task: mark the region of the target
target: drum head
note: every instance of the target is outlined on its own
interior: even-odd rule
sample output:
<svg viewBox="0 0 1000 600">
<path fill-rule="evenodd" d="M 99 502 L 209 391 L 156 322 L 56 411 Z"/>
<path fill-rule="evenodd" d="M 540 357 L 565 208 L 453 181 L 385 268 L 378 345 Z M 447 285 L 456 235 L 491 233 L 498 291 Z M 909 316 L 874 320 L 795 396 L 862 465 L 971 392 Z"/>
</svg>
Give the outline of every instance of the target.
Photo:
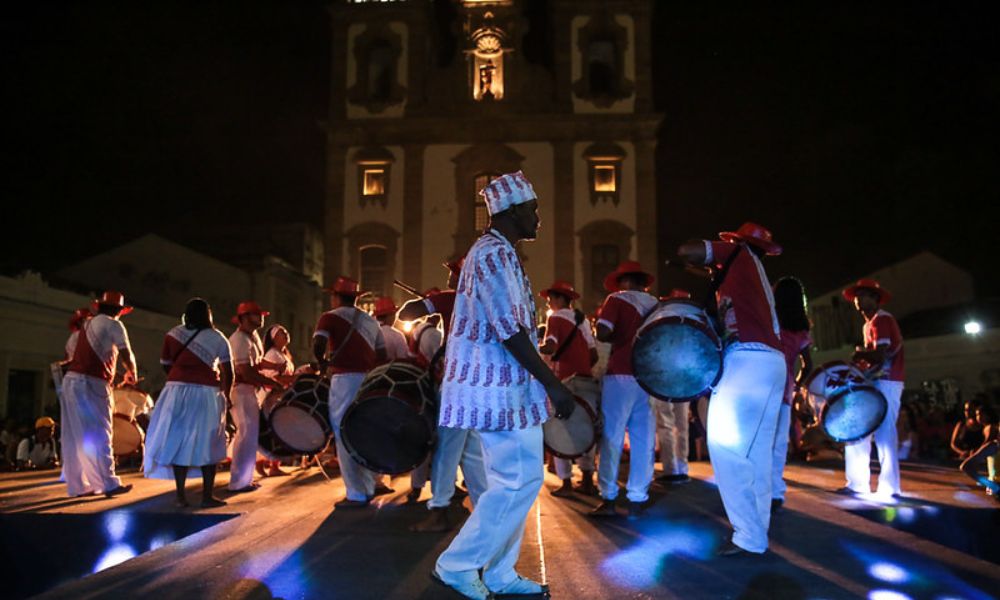
<svg viewBox="0 0 1000 600">
<path fill-rule="evenodd" d="M 124 457 L 132 455 L 140 451 L 142 447 L 144 439 L 144 433 L 134 420 L 125 415 L 119 414 L 115 414 L 112 422 L 113 428 L 112 447 L 114 456 L 119 457 Z"/>
<path fill-rule="evenodd" d="M 341 422 L 342 441 L 352 457 L 364 467 L 375 472 L 395 475 L 409 471 L 422 464 L 433 447 L 435 430 L 429 415 L 416 411 L 413 402 L 383 393 L 360 397 L 348 409 Z"/>
<path fill-rule="evenodd" d="M 289 448 L 274 434 L 265 412 L 262 409 L 259 413 L 259 426 L 258 445 L 259 449 L 268 459 L 273 460 L 285 457 L 295 456 L 302 453 Z"/>
<path fill-rule="evenodd" d="M 838 360 L 825 363 L 811 373 L 803 382 L 804 386 L 812 395 L 825 397 L 831 395 L 836 391 L 845 387 L 850 384 L 862 385 L 866 381 L 863 373 L 855 364 Z"/>
<path fill-rule="evenodd" d="M 555 455 L 561 458 L 572 459 L 581 456 L 591 449 L 597 442 L 599 432 L 597 415 L 589 402 L 578 396 L 574 396 L 577 406 L 568 419 L 549 418 L 543 425 L 543 438 L 545 448 Z"/>
<path fill-rule="evenodd" d="M 868 385 L 853 385 L 842 389 L 830 396 L 822 414 L 822 428 L 830 438 L 838 442 L 852 442 L 862 438 L 875 431 L 881 424 L 886 416 L 888 405 L 884 396 L 876 387 Z"/>
<path fill-rule="evenodd" d="M 700 397 L 719 381 L 722 370 L 722 349 L 717 337 L 707 324 L 679 317 L 667 316 L 649 323 L 638 332 L 633 347 L 633 371 L 637 381 L 646 392 L 659 399 L 669 401 L 687 401 Z"/>
<path fill-rule="evenodd" d="M 290 402 L 283 402 L 273 409 L 269 418 L 270 429 L 282 444 L 299 453 L 308 454 L 315 454 L 325 449 L 329 442 L 330 436 L 326 416 L 316 412 L 312 406 L 294 400 Z"/>
</svg>

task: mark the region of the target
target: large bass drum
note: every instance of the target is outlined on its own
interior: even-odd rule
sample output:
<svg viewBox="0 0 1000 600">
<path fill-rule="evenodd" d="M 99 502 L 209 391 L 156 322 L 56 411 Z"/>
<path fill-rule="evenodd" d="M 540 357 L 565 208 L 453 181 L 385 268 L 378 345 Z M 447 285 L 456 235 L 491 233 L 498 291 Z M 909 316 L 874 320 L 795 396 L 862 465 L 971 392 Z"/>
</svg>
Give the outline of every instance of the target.
<svg viewBox="0 0 1000 600">
<path fill-rule="evenodd" d="M 145 434 L 143 428 L 129 415 L 114 412 L 112 422 L 112 448 L 114 457 L 120 462 L 126 460 L 140 457 L 143 451 Z"/>
<path fill-rule="evenodd" d="M 375 472 L 395 475 L 409 471 L 422 464 L 431 451 L 436 441 L 437 403 L 434 388 L 425 370 L 408 361 L 394 361 L 371 370 L 365 377 L 354 400 L 343 416 L 340 427 L 342 442 L 353 458 L 364 467 Z"/>
<path fill-rule="evenodd" d="M 865 437 L 875 431 L 882 423 L 888 410 L 888 404 L 882 392 L 866 378 L 864 372 L 855 365 L 844 361 L 832 361 L 822 365 L 805 380 L 804 384 L 815 410 L 819 412 L 822 429 L 831 439 L 837 442 L 849 443 Z"/>
<path fill-rule="evenodd" d="M 651 395 L 661 400 L 676 402 L 693 400 L 707 393 L 720 379 L 722 372 L 722 344 L 704 310 L 698 305 L 686 300 L 672 300 L 664 303 L 651 313 L 637 333 L 634 341 L 632 358 L 634 374 L 639 385 Z"/>
<path fill-rule="evenodd" d="M 260 446 L 268 452 L 276 456 L 286 456 L 290 454 L 317 454 L 326 449 L 332 438 L 333 433 L 329 420 L 328 400 L 329 396 L 329 381 L 319 376 L 312 374 L 302 374 L 283 393 L 268 415 L 262 409 L 262 427 L 258 441 Z M 263 418 L 267 421 L 267 428 L 263 428 Z M 269 407 L 272 402 L 265 400 L 265 406 Z"/>
<path fill-rule="evenodd" d="M 595 446 L 599 438 L 602 427 L 599 404 L 601 395 L 600 383 L 592 377 L 583 377 L 574 375 L 564 380 L 564 384 L 572 391 L 577 405 L 568 419 L 549 418 L 543 425 L 544 447 L 557 457 L 568 459 L 577 458 L 585 454 Z"/>
</svg>

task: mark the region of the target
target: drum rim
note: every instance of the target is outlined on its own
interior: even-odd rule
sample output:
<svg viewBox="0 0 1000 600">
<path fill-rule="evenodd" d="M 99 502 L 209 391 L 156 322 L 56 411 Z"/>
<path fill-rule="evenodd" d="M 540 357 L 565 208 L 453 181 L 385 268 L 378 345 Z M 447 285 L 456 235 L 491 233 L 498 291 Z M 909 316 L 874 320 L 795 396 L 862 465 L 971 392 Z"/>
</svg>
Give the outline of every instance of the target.
<svg viewBox="0 0 1000 600">
<path fill-rule="evenodd" d="M 271 427 L 267 417 L 262 409 L 259 409 L 258 449 L 263 454 L 278 458 L 291 457 L 301 454 L 310 454 L 297 451 L 288 447 L 275 433 Z M 288 454 L 280 454 L 271 449 L 265 447 L 260 440 L 266 434 L 285 450 L 287 450 Z"/>
<path fill-rule="evenodd" d="M 850 361 L 842 360 L 832 360 L 824 363 L 813 370 L 802 382 L 801 387 L 808 389 L 816 378 L 830 368 L 834 366 L 846 366 L 856 368 L 863 377 L 863 373 L 860 368 Z"/>
<path fill-rule="evenodd" d="M 633 371 L 633 376 L 642 389 L 657 400 L 674 403 L 690 402 L 699 398 L 714 388 L 720 380 L 723 372 L 723 347 L 722 340 L 714 330 L 706 323 L 677 315 L 665 315 L 643 325 L 637 333 L 633 342 L 632 353 L 632 362 L 634 368 L 636 348 L 644 333 L 657 326 L 671 322 L 678 322 L 709 333 L 709 338 L 716 343 L 719 360 L 719 368 L 711 383 L 694 395 L 683 397 L 673 397 L 661 395 L 650 387 Z"/>
<path fill-rule="evenodd" d="M 883 393 L 873 384 L 866 383 L 864 384 L 851 384 L 839 389 L 828 397 L 826 403 L 821 412 L 820 421 L 823 432 L 832 440 L 839 443 L 851 443 L 870 435 L 881 426 L 885 419 L 888 412 L 888 402 Z M 856 437 L 843 439 L 832 436 L 829 432 L 826 426 L 826 416 L 829 408 L 844 397 L 849 392 L 863 389 L 877 392 L 883 401 L 881 405 L 883 409 L 877 425 L 869 431 Z"/>
<path fill-rule="evenodd" d="M 583 407 L 590 417 L 593 424 L 594 432 L 594 436 L 590 445 L 578 454 L 569 454 L 558 451 L 551 447 L 545 442 L 544 435 L 544 427 L 543 430 L 543 447 L 558 458 L 567 459 L 574 459 L 584 455 L 596 446 L 600 438 L 601 429 L 600 416 L 590 405 L 587 401 L 577 394 L 573 394 L 574 399 L 578 405 Z M 557 417 L 551 416 L 550 420 Z"/>
<path fill-rule="evenodd" d="M 392 475 L 399 475 L 410 471 L 421 465 L 433 451 L 437 442 L 437 425 L 436 420 L 430 418 L 426 410 L 415 412 L 427 425 L 430 434 L 427 444 L 427 452 L 421 460 L 415 464 L 397 471 L 383 469 L 373 464 L 367 459 L 361 456 L 350 441 L 350 436 L 346 434 L 344 424 L 359 405 L 357 401 L 360 397 L 360 393 L 350 404 L 341 418 L 340 426 L 341 434 L 340 439 L 349 455 L 365 468 L 376 473 Z M 400 402 L 397 398 L 384 394 L 380 397 L 388 398 Z M 408 407 L 413 405 L 406 403 Z M 423 406 L 426 407 L 426 401 Z"/>
<path fill-rule="evenodd" d="M 324 415 L 326 419 L 316 419 L 312 416 L 321 411 L 313 410 L 307 411 L 308 415 L 321 424 L 321 428 L 325 434 L 326 440 L 324 444 L 317 450 L 311 450 L 301 449 L 289 443 L 277 432 L 272 421 L 275 414 L 282 408 L 294 405 L 301 405 L 306 407 L 313 408 L 308 404 L 296 399 L 282 400 L 273 408 L 267 418 L 268 427 L 279 441 L 287 447 L 301 454 L 317 454 L 322 452 L 329 447 L 330 441 L 333 434 L 332 426 L 328 421 L 328 415 Z"/>
</svg>

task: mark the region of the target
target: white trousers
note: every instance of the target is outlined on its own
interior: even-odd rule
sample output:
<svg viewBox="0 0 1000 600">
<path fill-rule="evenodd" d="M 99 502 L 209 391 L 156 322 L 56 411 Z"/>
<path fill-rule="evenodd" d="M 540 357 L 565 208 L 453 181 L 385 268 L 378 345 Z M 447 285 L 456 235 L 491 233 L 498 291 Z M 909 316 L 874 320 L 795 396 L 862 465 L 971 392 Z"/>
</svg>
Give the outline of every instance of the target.
<svg viewBox="0 0 1000 600">
<path fill-rule="evenodd" d="M 781 402 L 773 447 L 772 470 L 772 484 L 771 495 L 773 499 L 784 500 L 787 487 L 783 479 L 783 472 L 786 464 L 790 433 L 791 405 Z"/>
<path fill-rule="evenodd" d="M 655 421 L 648 393 L 640 387 L 632 375 L 606 375 L 603 380 L 601 409 L 604 421 L 603 434 L 599 444 L 600 455 L 599 470 L 599 486 L 603 499 L 614 500 L 618 494 L 618 475 L 626 430 L 630 440 L 630 462 L 627 486 L 627 498 L 633 502 L 645 502 L 648 498 L 648 491 L 654 471 Z"/>
<path fill-rule="evenodd" d="M 357 501 L 364 501 L 373 497 L 377 474 L 363 467 L 351 456 L 343 442 L 340 427 L 342 418 L 353 401 L 365 377 L 365 373 L 344 373 L 332 375 L 330 383 L 329 400 L 329 414 L 331 425 L 334 431 L 337 453 L 341 474 L 347 493 L 347 499 Z"/>
<path fill-rule="evenodd" d="M 857 493 L 871 493 L 870 472 L 871 445 L 874 440 L 880 464 L 880 471 L 876 494 L 881 495 L 901 494 L 899 467 L 897 430 L 896 426 L 903 388 L 903 382 L 884 380 L 877 380 L 876 385 L 887 400 L 888 408 L 885 418 L 879 427 L 870 435 L 855 442 L 845 445 L 844 449 L 846 482 L 848 488 Z"/>
<path fill-rule="evenodd" d="M 437 442 L 432 459 L 431 473 L 432 497 L 428 502 L 428 509 L 441 508 L 448 506 L 454 494 L 457 469 L 460 465 L 473 507 L 477 506 L 479 499 L 487 487 L 487 477 L 484 464 L 482 441 L 480 431 L 445 427 L 437 427 Z"/>
<path fill-rule="evenodd" d="M 573 474 L 572 469 L 574 463 L 584 472 L 594 472 L 596 469 L 596 455 L 597 445 L 596 445 L 578 458 L 572 459 L 554 458 L 555 469 L 557 476 L 561 479 L 571 479 Z"/>
<path fill-rule="evenodd" d="M 651 397 L 650 401 L 653 405 L 656 412 L 657 426 L 657 434 L 660 446 L 660 457 L 664 474 L 679 475 L 686 475 L 688 471 L 689 437 L 689 416 L 690 402 L 666 402 Z"/>
<path fill-rule="evenodd" d="M 423 489 L 428 480 L 431 458 L 429 455 L 423 463 L 422 463 L 410 472 L 410 484 L 412 489 Z"/>
<path fill-rule="evenodd" d="M 707 443 L 716 480 L 727 515 L 734 530 L 732 542 L 743 549 L 755 553 L 762 553 L 767 550 L 770 513 L 773 444 L 785 381 L 786 366 L 782 353 L 775 350 L 748 349 L 737 346 L 726 351 L 723 363 L 723 374 L 709 402 L 707 420 Z"/>
<path fill-rule="evenodd" d="M 515 569 L 525 528 L 525 521 L 542 485 L 543 477 L 543 435 L 541 425 L 525 429 L 510 431 L 480 431 L 488 487 L 475 505 L 473 512 L 449 546 L 437 559 L 437 568 L 442 571 L 474 577 L 478 568 L 483 570 L 483 581 L 489 589 L 500 589 L 512 583 L 517 577 Z"/>
<path fill-rule="evenodd" d="M 88 493 L 103 493 L 121 487 L 121 480 L 116 476 L 112 445 L 112 411 L 113 401 L 111 387 L 103 380 L 72 372 L 63 379 L 60 401 L 61 405 L 61 440 L 63 459 L 62 476 L 66 483 L 69 497 Z"/>
<path fill-rule="evenodd" d="M 230 453 L 232 460 L 228 490 L 235 490 L 243 489 L 252 484 L 258 450 L 260 409 L 259 398 L 255 387 L 247 384 L 238 384 L 233 387 L 231 398 L 233 406 L 231 410 L 232 417 L 237 430 L 231 444 Z"/>
</svg>

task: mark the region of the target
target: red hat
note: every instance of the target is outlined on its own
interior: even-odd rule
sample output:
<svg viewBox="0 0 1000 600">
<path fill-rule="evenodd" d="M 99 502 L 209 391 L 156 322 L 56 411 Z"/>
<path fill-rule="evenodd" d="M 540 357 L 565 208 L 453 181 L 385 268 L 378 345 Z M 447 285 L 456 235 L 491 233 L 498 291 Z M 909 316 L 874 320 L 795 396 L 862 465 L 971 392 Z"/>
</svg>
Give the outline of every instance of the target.
<svg viewBox="0 0 1000 600">
<path fill-rule="evenodd" d="M 451 271 L 455 273 L 460 273 L 462 267 L 465 259 L 465 254 L 459 258 L 442 263 L 443 266 L 447 268 Z"/>
<path fill-rule="evenodd" d="M 128 314 L 133 311 L 133 307 L 129 305 L 125 304 L 123 293 L 116 291 L 106 291 L 94 302 L 98 305 L 105 305 L 118 307 L 122 308 L 118 316 L 123 316 Z"/>
<path fill-rule="evenodd" d="M 235 324 L 239 324 L 239 317 L 246 314 L 255 314 L 264 317 L 270 315 L 270 312 L 263 310 L 255 301 L 245 301 L 238 304 L 236 316 L 232 317 L 231 321 Z"/>
<path fill-rule="evenodd" d="M 764 250 L 769 255 L 779 255 L 783 252 L 781 246 L 773 242 L 771 232 L 762 226 L 752 222 L 746 222 L 735 232 L 722 232 L 718 234 L 721 240 L 729 242 L 741 241 Z"/>
<path fill-rule="evenodd" d="M 560 280 L 556 280 L 550 287 L 539 292 L 540 296 L 547 299 L 549 298 L 550 293 L 556 293 L 568 297 L 571 301 L 580 298 L 580 294 L 576 292 L 574 288 L 570 283 Z"/>
<path fill-rule="evenodd" d="M 355 280 L 344 276 L 339 276 L 333 285 L 324 289 L 325 292 L 342 295 L 357 296 L 361 294 L 359 283 Z"/>
<path fill-rule="evenodd" d="M 681 300 L 690 300 L 691 296 L 690 292 L 679 288 L 675 288 L 670 290 L 670 291 L 667 295 L 658 297 L 660 301 Z"/>
<path fill-rule="evenodd" d="M 640 264 L 636 261 L 624 261 L 613 272 L 606 276 L 603 283 L 606 290 L 610 292 L 618 292 L 621 288 L 618 282 L 619 278 L 625 275 L 635 274 L 645 276 L 645 282 L 642 287 L 647 288 L 651 286 L 655 279 L 653 275 L 643 270 Z"/>
<path fill-rule="evenodd" d="M 398 309 L 391 297 L 382 296 L 376 299 L 374 306 L 374 316 L 379 317 L 396 313 Z"/>
<path fill-rule="evenodd" d="M 881 286 L 876 280 L 864 278 L 859 280 L 853 285 L 845 289 L 842 293 L 843 297 L 848 301 L 853 302 L 859 290 L 865 289 L 874 292 L 878 297 L 878 302 L 880 305 L 886 303 L 891 299 L 891 294 Z"/>
<path fill-rule="evenodd" d="M 84 307 L 74 311 L 73 315 L 70 319 L 68 324 L 70 331 L 77 331 L 81 328 L 83 321 L 92 316 L 92 310 L 88 307 Z"/>
</svg>

